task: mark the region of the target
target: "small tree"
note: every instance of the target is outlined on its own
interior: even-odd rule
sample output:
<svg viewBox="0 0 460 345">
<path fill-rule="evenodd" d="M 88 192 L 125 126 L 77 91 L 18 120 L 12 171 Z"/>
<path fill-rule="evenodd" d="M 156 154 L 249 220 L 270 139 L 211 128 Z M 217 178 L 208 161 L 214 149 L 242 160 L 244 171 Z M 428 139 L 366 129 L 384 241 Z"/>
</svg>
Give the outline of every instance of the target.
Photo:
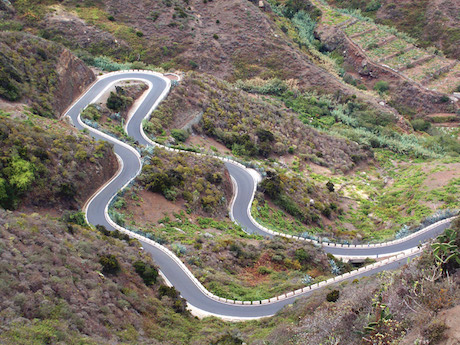
<svg viewBox="0 0 460 345">
<path fill-rule="evenodd" d="M 146 285 L 149 286 L 155 283 L 156 283 L 158 275 L 158 270 L 154 267 L 140 260 L 137 260 L 133 265 L 135 269 L 135 270 L 143 280 Z"/>
<path fill-rule="evenodd" d="M 384 81 L 378 81 L 374 86 L 374 90 L 382 94 L 389 90 L 389 86 L 388 82 Z"/>
<path fill-rule="evenodd" d="M 181 142 L 185 142 L 189 136 L 189 132 L 187 130 L 179 129 L 172 129 L 171 131 L 171 135 L 176 141 Z"/>
<path fill-rule="evenodd" d="M 99 262 L 103 267 L 102 272 L 108 274 L 115 274 L 119 272 L 120 271 L 120 267 L 119 263 L 117 259 L 114 255 L 110 254 L 106 254 L 108 255 L 102 255 L 100 258 Z"/>
<path fill-rule="evenodd" d="M 326 186 L 329 191 L 330 192 L 334 192 L 335 188 L 334 184 L 330 181 L 329 180 L 326 184 Z"/>
<path fill-rule="evenodd" d="M 326 299 L 329 302 L 336 302 L 338 299 L 340 295 L 340 292 L 337 290 L 333 290 L 327 294 Z"/>
</svg>

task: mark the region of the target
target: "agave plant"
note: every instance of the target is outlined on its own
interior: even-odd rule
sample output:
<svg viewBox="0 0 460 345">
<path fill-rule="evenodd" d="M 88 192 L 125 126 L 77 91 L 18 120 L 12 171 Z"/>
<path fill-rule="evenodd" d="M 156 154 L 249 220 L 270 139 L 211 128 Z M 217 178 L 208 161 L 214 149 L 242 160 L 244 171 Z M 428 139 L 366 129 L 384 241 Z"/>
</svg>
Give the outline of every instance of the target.
<svg viewBox="0 0 460 345">
<path fill-rule="evenodd" d="M 443 234 L 438 237 L 436 242 L 432 244 L 433 252 L 436 261 L 436 265 L 446 269 L 447 264 L 451 262 L 455 262 L 460 266 L 460 251 L 458 245 L 456 244 L 457 236 L 457 231 L 453 228 L 448 228 Z"/>
</svg>

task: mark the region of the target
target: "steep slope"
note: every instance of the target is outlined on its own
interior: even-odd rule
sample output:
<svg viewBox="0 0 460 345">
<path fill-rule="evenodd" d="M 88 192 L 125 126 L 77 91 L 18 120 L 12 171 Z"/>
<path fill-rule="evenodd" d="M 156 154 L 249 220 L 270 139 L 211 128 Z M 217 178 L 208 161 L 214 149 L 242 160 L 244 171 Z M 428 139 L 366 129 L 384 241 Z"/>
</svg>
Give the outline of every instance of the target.
<svg viewBox="0 0 460 345">
<path fill-rule="evenodd" d="M 159 65 L 166 69 L 178 68 L 184 70 L 193 69 L 209 73 L 228 80 L 244 79 L 259 76 L 263 78 L 278 77 L 284 79 L 297 79 L 301 87 L 313 87 L 333 94 L 338 88 L 347 94 L 354 94 L 353 90 L 341 83 L 339 79 L 315 65 L 314 58 L 301 52 L 296 46 L 274 23 L 267 14 L 253 3 L 246 0 L 231 0 L 226 2 L 193 0 L 189 1 L 171 0 L 152 2 L 103 0 L 92 2 L 67 1 L 63 3 L 52 1 L 45 4 L 38 4 L 32 1 L 17 1 L 12 3 L 17 12 L 5 16 L 11 20 L 4 25 L 8 29 L 17 29 L 24 26 L 42 37 L 59 42 L 76 51 L 87 61 L 93 61 L 94 57 L 105 55 L 117 60 L 135 62 L 135 66 L 141 67 L 147 64 Z"/>
<path fill-rule="evenodd" d="M 150 257 L 142 252 L 137 241 L 126 241 L 106 236 L 88 228 L 43 217 L 37 214 L 29 215 L 0 211 L 0 284 L 1 288 L 0 307 L 0 343 L 5 344 L 111 344 L 202 344 L 208 341 L 218 341 L 226 327 L 222 322 L 214 320 L 200 323 L 186 312 L 184 301 L 178 297 L 175 291 L 164 286 Z M 211 335 L 206 330 L 206 324 L 216 330 Z M 149 274 L 145 274 L 141 267 L 147 267 Z"/>
<path fill-rule="evenodd" d="M 0 112 L 0 153 L 1 157 L 0 166 L 0 206 L 9 209 L 17 209 L 48 210 L 53 212 L 60 212 L 67 209 L 76 209 L 81 208 L 88 197 L 117 171 L 117 161 L 110 146 L 104 142 L 96 143 L 86 136 L 79 133 L 70 125 L 63 123 L 56 123 L 46 119 L 32 115 L 12 118 L 5 114 Z"/>
<path fill-rule="evenodd" d="M 312 162 L 343 171 L 348 171 L 359 161 L 365 161 L 372 156 L 370 152 L 352 142 L 322 133 L 302 123 L 293 112 L 283 110 L 280 104 L 274 104 L 252 96 L 245 92 L 234 88 L 230 85 L 214 77 L 192 73 L 187 75 L 181 84 L 172 90 L 171 94 L 152 115 L 150 123 L 146 125 L 146 129 L 159 140 L 166 139 L 161 135 L 166 128 L 169 132 L 175 129 L 188 129 L 192 128 L 199 133 L 216 139 L 230 149 L 237 155 L 257 157 L 278 157 L 294 154 L 304 161 Z"/>
<path fill-rule="evenodd" d="M 434 45 L 444 52 L 448 56 L 456 59 L 460 59 L 460 36 L 459 19 L 458 14 L 460 10 L 460 5 L 457 1 L 441 0 L 422 0 L 418 1 L 402 0 L 376 0 L 372 1 L 358 0 L 330 0 L 329 2 L 337 6 L 362 10 L 364 14 L 376 19 L 377 22 L 396 27 L 401 30 L 416 38 L 419 44 L 426 47 Z"/>
<path fill-rule="evenodd" d="M 25 103 L 30 106 L 34 113 L 48 117 L 59 117 L 66 108 L 95 78 L 93 73 L 83 62 L 62 46 L 28 34 L 11 32 L 0 32 L 0 97 L 7 101 Z"/>
</svg>

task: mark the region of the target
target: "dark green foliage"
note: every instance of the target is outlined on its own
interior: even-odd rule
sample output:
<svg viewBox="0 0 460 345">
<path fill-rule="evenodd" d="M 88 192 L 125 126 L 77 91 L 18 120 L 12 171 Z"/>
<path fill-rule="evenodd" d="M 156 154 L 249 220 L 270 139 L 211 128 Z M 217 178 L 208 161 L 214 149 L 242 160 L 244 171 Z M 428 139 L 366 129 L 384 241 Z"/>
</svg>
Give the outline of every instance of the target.
<svg viewBox="0 0 460 345">
<path fill-rule="evenodd" d="M 79 211 L 80 212 L 66 212 L 63 216 L 63 220 L 67 222 L 68 223 L 73 223 L 82 226 L 86 226 L 88 225 L 86 221 L 85 215 L 83 212 Z"/>
<path fill-rule="evenodd" d="M 286 194 L 282 194 L 278 196 L 278 198 L 274 200 L 275 204 L 280 207 L 284 210 L 291 215 L 304 222 L 306 221 L 306 217 L 304 213 L 297 203 L 293 200 Z"/>
<path fill-rule="evenodd" d="M 213 38 L 216 40 L 218 40 L 219 36 L 217 34 L 213 34 Z"/>
<path fill-rule="evenodd" d="M 58 82 L 58 76 L 56 72 L 56 67 L 58 60 L 63 48 L 57 45 L 30 35 L 19 32 L 2 32 L 0 35 L 0 67 L 0 97 L 10 101 L 17 101 L 23 98 L 29 100 L 34 113 L 48 117 L 54 117 L 53 105 L 55 101 L 54 96 Z"/>
<path fill-rule="evenodd" d="M 95 104 L 90 104 L 83 110 L 80 116 L 84 119 L 88 119 L 92 121 L 96 121 L 96 122 L 100 119 L 102 115 L 98 108 Z"/>
<path fill-rule="evenodd" d="M 313 6 L 311 2 L 307 0 L 289 0 L 284 3 L 284 8 L 283 13 L 286 18 L 292 19 L 296 13 L 300 11 L 304 11 L 310 14 L 313 20 L 317 20 L 321 16 L 321 12 L 317 7 Z"/>
<path fill-rule="evenodd" d="M 339 290 L 333 290 L 327 294 L 326 299 L 329 302 L 336 302 L 339 298 L 340 294 Z"/>
<path fill-rule="evenodd" d="M 150 18 L 154 23 L 157 20 L 160 15 L 161 14 L 157 11 L 154 11 L 150 13 Z"/>
<path fill-rule="evenodd" d="M 175 170 L 169 170 L 165 172 L 152 173 L 148 176 L 149 182 L 145 187 L 153 192 L 159 192 L 163 193 L 168 190 L 172 187 L 180 186 L 183 181 L 183 177 L 179 171 Z M 144 169 L 146 172 L 148 168 Z"/>
<path fill-rule="evenodd" d="M 190 134 L 187 130 L 179 129 L 172 129 L 171 132 L 171 136 L 177 141 L 181 142 L 185 142 L 189 136 Z"/>
<path fill-rule="evenodd" d="M 371 0 L 366 6 L 365 11 L 367 12 L 371 12 L 376 11 L 381 7 L 381 3 L 380 0 Z"/>
<path fill-rule="evenodd" d="M 416 120 L 412 120 L 411 123 L 412 126 L 415 131 L 424 131 L 424 132 L 428 131 L 431 127 L 431 123 L 423 119 L 414 119 Z"/>
<path fill-rule="evenodd" d="M 258 130 L 257 128 L 256 135 L 258 136 L 259 140 L 263 142 L 265 141 L 272 142 L 275 138 L 272 132 L 264 129 L 263 128 L 259 128 Z"/>
<path fill-rule="evenodd" d="M 441 103 L 445 103 L 449 102 L 450 99 L 449 98 L 447 95 L 444 95 L 440 97 L 440 101 Z"/>
<path fill-rule="evenodd" d="M 59 205 L 64 208 L 74 209 L 78 208 L 77 202 L 91 185 L 88 181 L 97 165 L 102 159 L 106 160 L 110 155 L 103 156 L 109 152 L 109 147 L 107 143 L 101 142 L 94 146 L 90 139 L 67 134 L 68 129 L 61 126 L 51 125 L 51 121 L 31 115 L 27 120 L 11 119 L 0 113 L 0 207 L 7 209 L 16 209 L 22 201 L 27 205 L 38 205 L 45 207 Z M 81 164 L 75 164 L 75 159 L 97 155 L 94 161 Z M 33 197 L 26 197 L 32 192 Z"/>
<path fill-rule="evenodd" d="M 102 266 L 103 267 L 102 272 L 106 274 L 114 274 L 118 273 L 121 269 L 120 265 L 117 259 L 114 255 L 110 254 L 105 254 L 107 255 L 102 255 L 99 260 L 99 262 Z"/>
<path fill-rule="evenodd" d="M 193 69 L 197 69 L 199 67 L 198 63 L 193 60 L 190 60 L 189 63 L 190 68 Z"/>
<path fill-rule="evenodd" d="M 143 280 L 146 285 L 149 286 L 154 284 L 157 280 L 158 274 L 158 270 L 153 266 L 140 260 L 137 260 L 133 265 L 135 269 L 135 270 Z"/>
<path fill-rule="evenodd" d="M 169 287 L 165 285 L 161 284 L 159 288 L 159 294 L 160 298 L 166 296 L 173 298 L 177 297 L 179 294 L 177 290 L 173 287 Z"/>
<path fill-rule="evenodd" d="M 389 86 L 388 82 L 384 81 L 378 81 L 374 86 L 374 90 L 380 93 L 380 94 L 384 93 L 389 90 Z M 372 48 L 367 48 L 370 49 Z"/>
<path fill-rule="evenodd" d="M 334 184 L 330 181 L 329 180 L 326 184 L 326 186 L 329 191 L 330 192 L 334 192 L 335 188 Z"/>
<path fill-rule="evenodd" d="M 179 292 L 173 287 L 169 287 L 165 285 L 160 285 L 159 290 L 159 295 L 160 299 L 165 296 L 169 297 L 172 301 L 172 307 L 176 313 L 185 313 L 186 311 L 186 301 L 182 298 L 180 296 Z"/>
<path fill-rule="evenodd" d="M 140 184 L 150 191 L 163 194 L 169 200 L 185 199 L 186 203 L 186 207 L 195 212 L 213 213 L 214 217 L 220 214 L 226 213 L 226 192 L 230 182 L 224 178 L 225 171 L 222 163 L 211 158 L 206 157 L 198 158 L 192 155 L 183 153 L 175 154 L 165 150 L 157 149 L 154 156 L 149 164 L 145 164 L 139 179 Z"/>
<path fill-rule="evenodd" d="M 261 191 L 268 195 L 269 197 L 273 199 L 277 199 L 280 195 L 282 192 L 283 188 L 283 184 L 279 175 L 275 172 L 271 171 L 267 171 L 267 176 L 262 182 L 260 185 L 261 189 Z"/>
<path fill-rule="evenodd" d="M 10 79 L 7 71 L 5 71 L 5 66 L 1 64 L 0 69 L 0 97 L 2 97 L 9 101 L 17 101 L 21 96 L 20 92 L 19 87 L 15 85 L 14 81 Z"/>
<path fill-rule="evenodd" d="M 312 262 L 311 261 L 312 258 L 310 253 L 303 248 L 302 248 L 295 250 L 295 259 L 298 260 L 301 265 L 303 270 L 308 270 Z"/>
<path fill-rule="evenodd" d="M 111 231 L 107 230 L 105 226 L 101 225 L 96 225 L 96 230 L 97 230 L 102 233 L 102 234 L 106 236 L 110 236 L 111 235 Z"/>
<path fill-rule="evenodd" d="M 117 230 L 111 230 L 113 231 L 108 230 L 102 225 L 96 225 L 96 229 L 104 235 L 110 237 L 116 238 L 128 242 L 130 241 L 130 238 L 128 234 L 121 232 Z"/>
<path fill-rule="evenodd" d="M 110 92 L 110 95 L 108 99 L 107 97 L 107 108 L 117 111 L 124 109 L 134 101 L 131 98 L 123 96 L 122 92 L 118 90 L 122 88 L 118 89 L 117 88 L 117 92 Z"/>
</svg>

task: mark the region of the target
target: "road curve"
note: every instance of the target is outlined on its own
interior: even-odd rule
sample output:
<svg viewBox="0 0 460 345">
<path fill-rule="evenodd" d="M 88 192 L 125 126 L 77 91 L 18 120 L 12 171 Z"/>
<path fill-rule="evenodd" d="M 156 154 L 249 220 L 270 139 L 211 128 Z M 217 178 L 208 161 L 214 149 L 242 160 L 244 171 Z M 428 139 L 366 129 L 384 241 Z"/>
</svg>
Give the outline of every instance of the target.
<svg viewBox="0 0 460 345">
<path fill-rule="evenodd" d="M 126 144 L 82 123 L 79 114 L 87 105 L 95 101 L 105 90 L 121 80 L 141 80 L 147 83 L 149 87 L 146 96 L 134 112 L 126 127 L 127 133 L 141 144 L 145 145 L 154 144 L 144 135 L 141 124 L 143 120 L 168 93 L 170 86 L 170 81 L 156 73 L 146 71 L 123 71 L 109 74 L 99 78 L 69 109 L 66 114 L 78 129 L 86 128 L 96 140 L 105 140 L 111 143 L 121 163 L 121 168 L 117 176 L 113 178 L 99 191 L 95 194 L 87 204 L 85 211 L 88 222 L 94 225 L 103 225 L 111 231 L 117 226 L 108 218 L 107 211 L 108 205 L 117 192 L 138 175 L 142 167 L 139 153 L 133 148 Z M 277 300 L 272 299 L 269 303 L 254 305 L 242 305 L 219 301 L 206 295 L 191 276 L 185 272 L 186 268 L 158 245 L 152 245 L 149 241 L 140 239 L 146 251 L 150 253 L 166 278 L 181 294 L 190 304 L 206 313 L 232 319 L 258 318 L 273 315 L 284 306 L 291 303 L 300 296 L 307 296 L 313 292 L 307 289 L 303 292 Z M 234 218 L 246 231 L 267 236 L 274 236 L 263 230 L 252 218 L 249 213 L 249 208 L 252 201 L 255 188 L 254 179 L 248 171 L 235 163 L 225 162 L 231 176 L 235 179 L 238 191 L 231 210 Z M 363 256 L 399 252 L 415 247 L 423 240 L 434 237 L 445 229 L 450 223 L 443 223 L 429 231 L 397 244 L 383 247 L 369 248 L 338 247 L 326 246 L 324 250 L 336 255 Z M 405 263 L 408 258 L 420 252 L 408 255 L 384 265 L 376 266 L 361 273 L 356 273 L 351 277 L 342 280 L 355 279 L 361 276 L 373 274 L 380 271 L 395 268 Z"/>
</svg>

